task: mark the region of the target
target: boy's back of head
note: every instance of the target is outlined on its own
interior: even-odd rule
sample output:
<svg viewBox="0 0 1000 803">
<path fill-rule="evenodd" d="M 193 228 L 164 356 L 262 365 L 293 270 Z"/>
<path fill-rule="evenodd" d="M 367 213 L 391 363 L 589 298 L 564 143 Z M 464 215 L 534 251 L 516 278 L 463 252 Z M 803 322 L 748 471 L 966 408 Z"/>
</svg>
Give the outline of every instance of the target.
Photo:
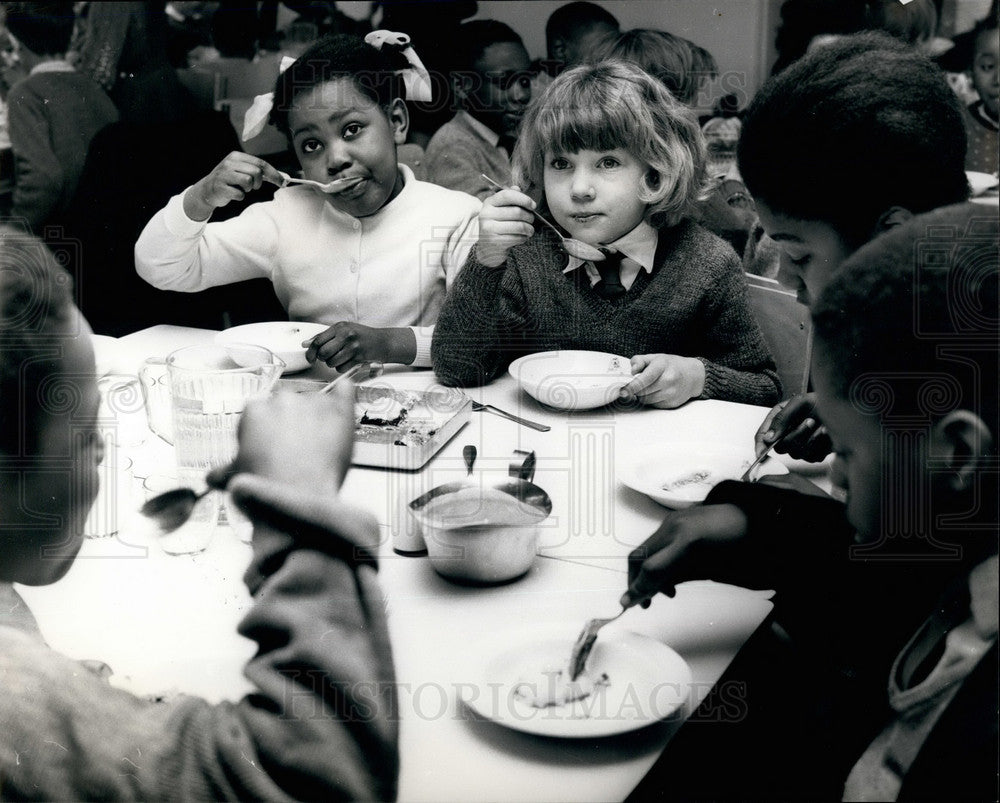
<svg viewBox="0 0 1000 803">
<path fill-rule="evenodd" d="M 862 533 L 876 531 L 879 536 L 935 536 L 949 526 L 953 533 L 982 532 L 988 537 L 962 543 L 970 558 L 995 549 L 997 520 L 996 459 L 1000 425 L 998 406 L 998 365 L 1000 361 L 1000 259 L 997 211 L 967 202 L 920 215 L 878 237 L 844 261 L 812 308 L 816 344 L 814 368 L 820 411 L 847 466 L 860 461 L 866 450 L 874 450 L 878 474 L 872 483 L 856 482 L 848 470 L 848 515 L 864 506 L 859 497 L 878 498 L 878 524 L 865 528 L 860 521 L 872 522 L 872 516 L 851 518 Z M 866 439 L 864 428 L 877 419 L 879 432 Z M 849 417 L 846 427 L 842 422 L 845 409 Z"/>
<path fill-rule="evenodd" d="M 459 27 L 459 35 L 455 44 L 453 69 L 468 71 L 474 70 L 476 64 L 482 57 L 487 48 L 498 43 L 514 43 L 523 47 L 522 38 L 509 26 L 497 20 L 475 20 L 462 23 Z"/>
<path fill-rule="evenodd" d="M 998 423 L 997 394 L 997 352 L 1000 345 L 998 218 L 996 211 L 971 202 L 936 209 L 884 233 L 845 260 L 812 308 L 816 334 L 833 360 L 838 395 L 847 399 L 859 377 L 898 376 L 907 373 L 921 380 L 931 377 L 960 376 L 970 359 L 976 363 L 975 382 L 952 383 L 948 405 L 964 407 L 978 414 L 996 431 Z M 902 416 L 919 413 L 921 405 L 934 406 L 934 399 L 916 398 L 896 391 L 889 413 Z"/>
<path fill-rule="evenodd" d="M 40 240 L 20 230 L 0 225 L 0 455 L 16 458 L 35 455 L 43 414 L 39 390 L 59 356 L 58 328 L 70 319 L 72 300 L 72 283 L 70 277 L 56 262 L 51 253 Z"/>
<path fill-rule="evenodd" d="M 22 45 L 33 53 L 40 56 L 61 56 L 68 50 L 75 22 L 74 2 L 10 2 L 3 4 L 5 26 Z"/>
<path fill-rule="evenodd" d="M 862 33 L 822 45 L 764 84 L 747 110 L 739 146 L 740 171 L 753 196 L 774 211 L 799 220 L 817 220 L 831 224 L 848 244 L 856 248 L 876 234 L 881 217 L 896 205 L 915 214 L 964 200 L 969 195 L 964 169 L 966 143 L 961 107 L 937 66 L 914 50 L 881 33 Z"/>
<path fill-rule="evenodd" d="M 556 9 L 547 20 L 545 32 L 548 58 L 564 62 L 569 66 L 579 62 L 581 55 L 580 50 L 587 49 L 583 39 L 590 39 L 590 34 L 594 34 L 598 39 L 606 35 L 618 33 L 620 27 L 617 19 L 603 7 L 590 2 L 580 1 L 569 3 Z"/>
</svg>

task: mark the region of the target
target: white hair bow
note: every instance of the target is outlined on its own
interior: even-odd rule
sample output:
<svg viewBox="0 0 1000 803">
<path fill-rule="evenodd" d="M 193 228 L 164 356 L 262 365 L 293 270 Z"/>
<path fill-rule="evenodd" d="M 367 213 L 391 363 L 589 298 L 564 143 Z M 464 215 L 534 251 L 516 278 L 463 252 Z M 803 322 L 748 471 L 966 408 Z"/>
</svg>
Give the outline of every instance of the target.
<svg viewBox="0 0 1000 803">
<path fill-rule="evenodd" d="M 383 30 L 378 30 L 365 35 L 365 42 L 379 50 L 385 45 L 398 48 L 411 67 L 394 72 L 403 78 L 406 99 L 427 102 L 432 102 L 433 96 L 429 73 L 410 44 L 410 38 L 407 34 Z M 261 133 L 268 121 L 273 106 L 274 92 L 269 92 L 255 97 L 253 102 L 245 115 L 241 139 L 245 142 Z M 279 68 L 279 74 L 283 72 L 296 61 L 292 58 L 283 56 Z"/>
<path fill-rule="evenodd" d="M 241 140 L 245 142 L 255 137 L 261 133 L 268 121 L 270 113 L 273 107 L 274 93 L 270 92 L 255 96 L 253 102 L 245 114 Z M 279 65 L 279 75 L 285 72 L 295 61 L 293 57 L 283 56 Z"/>
<path fill-rule="evenodd" d="M 429 102 L 433 100 L 433 93 L 429 73 L 411 45 L 410 38 L 407 34 L 383 30 L 377 30 L 365 35 L 365 42 L 379 50 L 386 44 L 399 49 L 410 66 L 395 73 L 403 78 L 407 100 Z"/>
</svg>

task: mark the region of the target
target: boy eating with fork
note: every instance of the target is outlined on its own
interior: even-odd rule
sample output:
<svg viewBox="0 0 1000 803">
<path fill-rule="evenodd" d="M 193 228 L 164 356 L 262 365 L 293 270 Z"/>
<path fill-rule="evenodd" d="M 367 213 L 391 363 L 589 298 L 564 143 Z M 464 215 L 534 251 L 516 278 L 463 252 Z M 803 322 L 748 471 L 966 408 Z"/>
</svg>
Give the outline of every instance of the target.
<svg viewBox="0 0 1000 803">
<path fill-rule="evenodd" d="M 920 215 L 856 251 L 829 282 L 813 309 L 816 343 L 813 366 L 819 409 L 836 448 L 835 470 L 847 492 L 846 516 L 855 534 L 832 527 L 815 505 L 812 522 L 789 507 L 741 504 L 738 483 L 720 483 L 700 508 L 674 515 L 630 558 L 630 585 L 622 603 L 636 603 L 685 580 L 708 578 L 777 590 L 774 618 L 795 648 L 755 673 L 738 659 L 723 681 L 744 683 L 747 706 L 740 718 L 709 728 L 687 727 L 653 773 L 678 797 L 781 796 L 864 800 L 997 798 L 997 581 L 998 517 L 997 480 L 998 396 L 998 224 L 996 213 L 968 203 Z M 732 780 L 698 770 L 709 755 Z M 869 580 L 887 572 L 903 584 L 892 590 Z M 880 667 L 879 652 L 891 655 L 874 684 L 863 673 Z M 937 599 L 916 616 L 916 600 L 930 593 Z M 900 621 L 918 621 L 902 637 Z M 651 776 L 640 789 L 649 792 L 655 782 Z"/>
</svg>

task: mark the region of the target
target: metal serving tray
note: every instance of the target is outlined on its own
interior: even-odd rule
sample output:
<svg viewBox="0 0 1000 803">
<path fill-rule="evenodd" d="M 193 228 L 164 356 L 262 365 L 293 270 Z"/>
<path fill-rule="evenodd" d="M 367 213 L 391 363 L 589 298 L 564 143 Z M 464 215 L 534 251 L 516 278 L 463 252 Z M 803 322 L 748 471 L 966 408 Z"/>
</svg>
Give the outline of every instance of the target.
<svg viewBox="0 0 1000 803">
<path fill-rule="evenodd" d="M 356 387 L 355 442 L 352 464 L 356 465 L 398 470 L 419 470 L 471 419 L 472 400 L 459 390 L 442 388 L 426 391 L 405 390 L 383 385 L 364 385 Z M 300 392 L 316 392 L 327 383 L 320 380 L 290 378 L 278 380 L 275 387 Z M 399 418 L 400 410 L 405 410 L 405 417 Z"/>
</svg>

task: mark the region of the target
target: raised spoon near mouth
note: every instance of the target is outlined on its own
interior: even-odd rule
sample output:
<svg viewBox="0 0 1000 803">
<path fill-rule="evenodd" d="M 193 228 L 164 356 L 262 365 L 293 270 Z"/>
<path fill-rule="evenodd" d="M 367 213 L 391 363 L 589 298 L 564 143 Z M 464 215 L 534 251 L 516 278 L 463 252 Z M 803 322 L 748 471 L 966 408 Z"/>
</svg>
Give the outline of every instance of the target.
<svg viewBox="0 0 1000 803">
<path fill-rule="evenodd" d="M 301 184 L 315 187 L 322 192 L 330 194 L 338 193 L 348 189 L 363 180 L 359 177 L 339 178 L 326 183 L 319 182 L 314 180 L 294 177 L 282 171 L 277 171 L 282 180 L 278 187 L 284 187 L 290 184 Z"/>
<path fill-rule="evenodd" d="M 535 210 L 528 209 L 533 215 L 552 230 L 560 239 L 564 250 L 570 255 L 586 261 L 596 262 L 605 260 L 607 255 L 606 251 L 573 238 L 567 237 L 558 230 L 555 225 Z M 510 189 L 484 174 L 480 175 L 498 189 Z"/>
</svg>

